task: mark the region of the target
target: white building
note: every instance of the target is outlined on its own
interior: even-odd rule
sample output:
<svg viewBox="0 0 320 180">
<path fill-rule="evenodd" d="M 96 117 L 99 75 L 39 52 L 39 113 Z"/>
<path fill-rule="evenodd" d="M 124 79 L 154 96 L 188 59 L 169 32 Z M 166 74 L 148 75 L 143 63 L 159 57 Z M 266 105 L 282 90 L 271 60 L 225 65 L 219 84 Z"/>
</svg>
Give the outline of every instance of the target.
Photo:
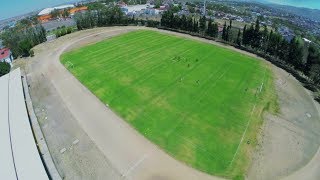
<svg viewBox="0 0 320 180">
<path fill-rule="evenodd" d="M 61 10 L 70 8 L 74 8 L 75 6 L 71 4 L 69 5 L 64 5 L 51 8 L 46 8 L 39 12 L 38 15 L 38 16 L 47 15 L 51 13 L 52 11 L 57 10 Z"/>
<path fill-rule="evenodd" d="M 141 5 L 132 5 L 126 6 L 128 5 L 122 6 L 121 5 L 121 10 L 126 14 L 130 14 L 145 13 L 146 10 L 150 8 L 152 8 L 155 6 L 153 5 L 148 4 L 145 4 Z"/>
</svg>

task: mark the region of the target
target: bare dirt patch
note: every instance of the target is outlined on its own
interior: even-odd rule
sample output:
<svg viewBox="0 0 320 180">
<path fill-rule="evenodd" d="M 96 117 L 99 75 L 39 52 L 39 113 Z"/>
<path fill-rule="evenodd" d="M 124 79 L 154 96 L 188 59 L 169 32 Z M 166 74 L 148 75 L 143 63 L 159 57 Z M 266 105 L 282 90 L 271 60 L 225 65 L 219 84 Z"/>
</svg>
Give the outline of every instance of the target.
<svg viewBox="0 0 320 180">
<path fill-rule="evenodd" d="M 262 133 L 260 139 L 260 145 L 258 148 L 258 152 L 255 157 L 251 168 L 248 175 L 248 179 L 279 179 L 287 176 L 303 167 L 313 158 L 319 147 L 320 143 L 319 137 L 320 119 L 319 113 L 310 92 L 309 92 L 293 77 L 283 70 L 276 67 L 274 67 L 276 89 L 279 100 L 280 108 L 280 113 L 276 116 L 271 115 L 269 114 L 265 115 L 265 121 Z"/>
</svg>

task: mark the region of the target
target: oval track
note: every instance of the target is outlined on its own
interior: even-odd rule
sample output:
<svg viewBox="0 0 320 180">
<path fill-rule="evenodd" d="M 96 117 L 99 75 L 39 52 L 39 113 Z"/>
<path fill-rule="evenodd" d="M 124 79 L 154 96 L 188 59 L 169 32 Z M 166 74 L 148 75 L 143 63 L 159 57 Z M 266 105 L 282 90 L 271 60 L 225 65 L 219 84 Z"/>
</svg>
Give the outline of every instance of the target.
<svg viewBox="0 0 320 180">
<path fill-rule="evenodd" d="M 49 118 L 50 114 L 59 113 L 54 110 L 63 106 L 64 115 L 55 120 L 52 114 L 53 119 L 46 122 L 40 122 L 47 140 L 49 148 L 56 162 L 59 170 L 67 179 L 87 178 L 96 179 L 100 178 L 117 179 L 213 179 L 219 179 L 218 177 L 214 177 L 198 171 L 176 160 L 164 152 L 146 139 L 115 114 L 85 87 L 60 63 L 59 58 L 63 52 L 123 33 L 143 28 L 139 27 L 114 27 L 110 28 L 100 28 L 77 32 L 50 42 L 39 45 L 35 49 L 36 56 L 32 58 L 26 69 L 31 87 L 31 93 L 35 106 L 39 106 L 37 114 L 38 116 L 42 113 L 41 108 L 45 107 Z M 95 157 L 98 165 L 93 161 L 88 158 L 85 165 L 81 165 L 73 161 L 81 161 L 81 157 L 86 157 L 85 153 L 78 156 L 71 156 L 72 149 L 68 150 L 65 154 L 58 153 L 60 149 L 67 146 L 64 137 L 68 137 L 70 142 L 72 136 L 86 136 L 79 143 L 79 148 L 81 147 L 83 151 L 87 153 L 88 149 L 94 153 L 89 155 Z M 67 158 L 79 167 L 65 166 L 67 160 L 63 158 Z M 77 168 L 73 174 L 68 172 L 69 171 L 60 167 Z M 185 35 L 180 35 L 202 41 L 214 43 L 214 42 Z M 58 138 L 53 135 L 60 133 L 65 135 Z M 92 168 L 90 172 L 84 172 L 86 168 Z M 53 97 L 50 100 L 45 98 L 49 96 Z M 106 165 L 100 167 L 99 163 Z M 104 173 L 111 174 L 106 177 Z M 80 159 L 71 159 L 75 157 Z M 166 33 L 177 34 L 172 32 Z M 45 99 L 48 101 L 41 101 Z"/>
</svg>

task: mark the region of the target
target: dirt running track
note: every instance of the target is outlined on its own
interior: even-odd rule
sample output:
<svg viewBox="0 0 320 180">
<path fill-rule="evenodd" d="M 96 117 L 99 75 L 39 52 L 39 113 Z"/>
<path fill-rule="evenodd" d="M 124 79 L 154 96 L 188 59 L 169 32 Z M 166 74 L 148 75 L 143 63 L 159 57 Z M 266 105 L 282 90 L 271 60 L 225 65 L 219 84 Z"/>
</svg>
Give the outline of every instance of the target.
<svg viewBox="0 0 320 180">
<path fill-rule="evenodd" d="M 56 158 L 59 164 L 66 164 L 74 158 L 78 161 L 85 157 L 88 164 L 78 165 L 76 172 L 70 173 L 67 171 L 72 170 L 72 165 L 62 165 L 64 169 L 58 168 L 61 173 L 68 179 L 121 179 L 125 178 L 132 179 L 211 179 L 215 178 L 206 174 L 193 169 L 172 158 L 143 137 L 103 104 L 60 64 L 59 57 L 65 50 L 93 42 L 135 29 L 136 28 L 114 28 L 100 29 L 78 32 L 51 42 L 38 46 L 35 50 L 36 55 L 32 62 L 28 70 L 28 78 L 33 96 L 37 100 L 37 96 L 53 96 L 44 106 L 46 111 L 56 111 L 49 107 L 61 98 L 60 104 L 69 116 L 55 117 L 63 119 L 51 119 L 48 115 L 47 121 L 60 121 L 62 126 L 66 125 L 68 129 L 64 127 L 59 127 L 59 124 L 52 125 L 51 130 L 53 135 L 56 130 L 56 135 L 61 137 L 52 144 L 48 140 L 48 146 L 59 146 L 61 147 L 52 151 L 58 152 L 52 156 L 61 156 L 62 158 Z M 70 156 L 67 161 L 63 159 L 72 151 L 79 149 L 79 146 L 84 143 L 88 143 L 92 146 L 96 146 L 94 154 L 88 154 L 82 153 L 81 157 L 74 157 Z M 66 137 L 69 132 L 82 131 L 82 129 L 89 138 L 82 139 L 76 135 L 69 140 L 69 144 L 60 146 L 59 141 L 64 141 L 62 136 L 58 134 L 61 133 Z M 86 155 L 93 156 L 103 167 L 97 167 L 94 162 L 89 159 Z M 70 146 L 75 138 L 80 140 L 78 145 Z M 38 85 L 37 82 L 47 84 L 46 88 L 41 89 L 42 85 Z M 46 89 L 50 90 L 49 95 L 41 95 Z M 59 151 L 64 148 L 68 150 L 62 154 Z M 70 116 L 73 120 L 68 124 L 64 121 L 69 121 Z M 45 126 L 44 131 L 49 128 Z M 91 166 L 97 168 L 99 168 L 94 170 Z M 101 158 L 106 162 L 101 162 Z M 90 172 L 86 172 L 88 167 Z"/>
<path fill-rule="evenodd" d="M 193 169 L 178 161 L 165 153 L 138 133 L 103 104 L 72 75 L 64 67 L 59 60 L 59 56 L 65 51 L 92 43 L 115 35 L 142 28 L 136 27 L 114 27 L 110 28 L 98 28 L 74 33 L 60 38 L 54 41 L 42 44 L 34 48 L 36 56 L 29 59 L 25 66 L 33 104 L 49 148 L 60 174 L 67 179 L 206 179 L 219 179 Z M 287 73 L 274 67 L 278 84 L 277 89 L 279 96 L 287 95 L 280 99 L 280 106 L 287 106 L 296 95 L 298 91 L 300 99 L 296 99 L 295 104 L 281 111 L 280 118 L 268 116 L 261 139 L 261 145 L 250 169 L 247 179 L 278 179 L 284 176 L 291 175 L 290 179 L 304 177 L 307 172 L 309 179 L 319 179 L 319 166 L 320 152 L 316 153 L 319 147 L 318 137 L 320 126 L 318 110 L 307 91 L 292 77 L 287 77 Z M 211 43 L 214 42 L 172 32 L 166 32 Z M 288 92 L 281 81 L 285 81 L 292 90 Z M 301 118 L 306 115 L 312 114 L 312 118 Z M 300 133 L 290 134 L 293 130 Z M 299 143 L 295 142 L 294 139 L 299 139 Z M 282 121 L 276 119 L 287 119 Z M 301 107 L 298 102 L 302 102 Z M 287 126 L 291 128 L 281 128 Z"/>
</svg>

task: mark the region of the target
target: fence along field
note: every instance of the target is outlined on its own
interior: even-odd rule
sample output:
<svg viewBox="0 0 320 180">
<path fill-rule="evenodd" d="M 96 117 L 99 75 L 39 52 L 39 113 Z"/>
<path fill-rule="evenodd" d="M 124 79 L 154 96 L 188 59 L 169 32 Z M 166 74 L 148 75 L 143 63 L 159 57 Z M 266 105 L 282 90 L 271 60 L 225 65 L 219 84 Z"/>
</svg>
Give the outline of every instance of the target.
<svg viewBox="0 0 320 180">
<path fill-rule="evenodd" d="M 266 110 L 270 112 L 276 112 L 276 98 L 273 85 L 273 77 L 268 65 L 262 61 L 233 51 L 209 44 L 152 31 L 136 31 L 119 36 L 63 54 L 61 58 L 62 63 L 90 90 L 102 101 L 147 138 L 159 146 L 173 157 L 193 167 L 210 174 L 227 177 L 242 177 L 246 170 L 250 161 L 250 157 L 255 146 L 257 133 L 262 121 L 262 112 Z"/>
</svg>

